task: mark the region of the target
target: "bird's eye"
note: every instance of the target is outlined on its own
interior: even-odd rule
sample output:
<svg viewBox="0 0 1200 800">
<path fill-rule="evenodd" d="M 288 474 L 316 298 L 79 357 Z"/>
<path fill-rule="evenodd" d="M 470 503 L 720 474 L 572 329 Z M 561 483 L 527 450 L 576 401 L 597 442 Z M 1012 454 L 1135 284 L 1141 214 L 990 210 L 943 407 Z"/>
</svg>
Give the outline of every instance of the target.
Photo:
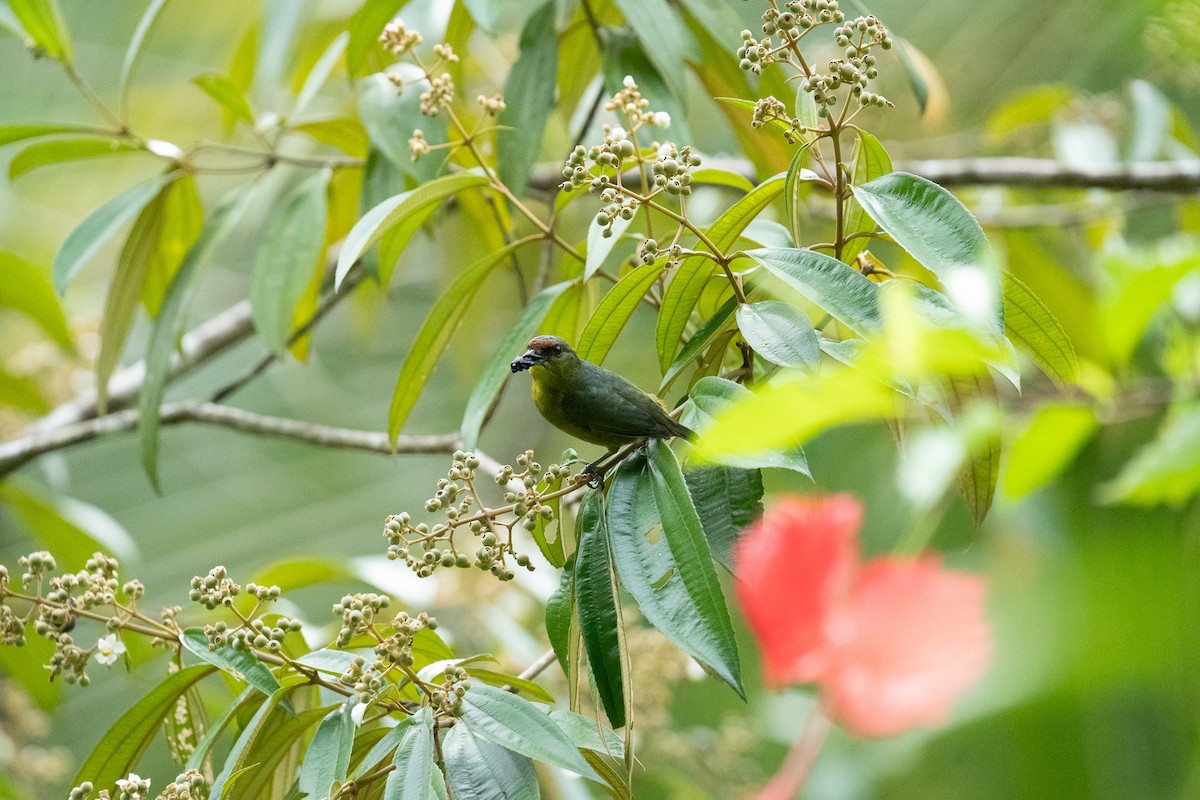
<svg viewBox="0 0 1200 800">
<path fill-rule="evenodd" d="M 562 350 L 561 346 L 560 346 L 555 345 L 552 349 L 553 354 L 557 355 L 561 354 Z"/>
</svg>

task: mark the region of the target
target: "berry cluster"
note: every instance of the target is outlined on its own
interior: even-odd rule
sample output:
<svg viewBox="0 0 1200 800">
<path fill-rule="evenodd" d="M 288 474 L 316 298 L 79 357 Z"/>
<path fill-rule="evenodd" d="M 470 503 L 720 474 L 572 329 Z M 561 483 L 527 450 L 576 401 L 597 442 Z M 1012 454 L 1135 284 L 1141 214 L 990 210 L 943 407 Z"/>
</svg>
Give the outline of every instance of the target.
<svg viewBox="0 0 1200 800">
<path fill-rule="evenodd" d="M 192 602 L 198 603 L 211 610 L 219 606 L 231 606 L 235 597 L 241 592 L 241 587 L 228 577 L 227 571 L 224 566 L 215 566 L 205 577 L 195 576 L 191 579 L 189 598 Z"/>
<path fill-rule="evenodd" d="M 431 692 L 430 699 L 435 708 L 435 712 L 442 716 L 461 717 L 464 710 L 463 697 L 472 684 L 468 671 L 462 667 L 452 666 L 445 669 L 445 681 Z"/>
<path fill-rule="evenodd" d="M 415 635 L 424 629 L 437 630 L 438 624 L 435 618 L 423 612 L 414 617 L 405 612 L 400 612 L 394 617 L 391 625 L 393 633 L 381 641 L 374 648 L 376 655 L 387 662 L 405 667 L 411 666 L 414 662 L 412 647 Z"/>
<path fill-rule="evenodd" d="M 373 626 L 379 611 L 387 607 L 391 602 L 389 596 L 370 593 L 358 593 L 345 596 L 332 607 L 333 613 L 342 617 L 342 624 L 336 639 L 338 647 L 345 647 L 357 636 L 365 633 Z"/>
<path fill-rule="evenodd" d="M 339 677 L 339 682 L 343 685 L 351 687 L 355 693 L 354 700 L 358 703 L 368 703 L 385 688 L 386 682 L 382 674 L 388 666 L 380 659 L 369 665 L 364 657 L 356 656 L 346 669 Z"/>
<path fill-rule="evenodd" d="M 252 648 L 273 652 L 279 652 L 282 646 L 282 642 L 288 633 L 301 631 L 302 625 L 301 621 L 278 616 L 273 625 L 269 625 L 261 619 L 253 619 L 247 624 L 239 626 L 231 630 L 225 622 L 221 621 L 204 626 L 204 633 L 209 641 L 209 649 L 214 650 L 227 644 L 236 649 L 243 650 Z"/>
</svg>

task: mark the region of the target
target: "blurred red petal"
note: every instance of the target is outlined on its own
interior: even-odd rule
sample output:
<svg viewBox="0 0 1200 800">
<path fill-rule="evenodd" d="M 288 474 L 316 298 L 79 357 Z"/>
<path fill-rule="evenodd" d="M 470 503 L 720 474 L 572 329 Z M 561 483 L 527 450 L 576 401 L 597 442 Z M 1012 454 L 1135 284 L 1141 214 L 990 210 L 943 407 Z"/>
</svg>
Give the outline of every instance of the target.
<svg viewBox="0 0 1200 800">
<path fill-rule="evenodd" d="M 835 606 L 844 601 L 852 583 L 856 566 L 856 538 L 863 514 L 860 502 L 849 494 L 819 498 L 786 498 L 774 506 L 740 540 L 734 552 L 737 597 L 763 654 L 765 683 L 773 687 L 818 680 L 831 659 L 825 627 Z"/>
<path fill-rule="evenodd" d="M 956 695 L 984 675 L 991 657 L 991 634 L 985 618 L 986 580 L 969 574 L 942 569 L 937 556 L 918 559 L 884 558 L 869 563 L 861 572 L 849 602 L 837 613 L 830 632 L 835 640 L 836 660 L 822 684 L 833 718 L 847 729 L 864 736 L 892 736 L 915 726 L 936 724 L 944 719 Z"/>
</svg>

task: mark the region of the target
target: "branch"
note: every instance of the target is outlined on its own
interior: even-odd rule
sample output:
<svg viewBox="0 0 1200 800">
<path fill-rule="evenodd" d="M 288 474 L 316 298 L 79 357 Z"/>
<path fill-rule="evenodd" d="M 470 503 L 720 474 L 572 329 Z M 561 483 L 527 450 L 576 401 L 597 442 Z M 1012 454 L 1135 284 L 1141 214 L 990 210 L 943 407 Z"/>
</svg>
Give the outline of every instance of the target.
<svg viewBox="0 0 1200 800">
<path fill-rule="evenodd" d="M 1048 188 L 1097 188 L 1113 190 L 1135 190 L 1177 193 L 1188 193 L 1200 190 L 1200 159 L 1134 163 L 1114 166 L 1072 167 L 1051 159 L 1001 157 L 903 161 L 896 164 L 896 169 L 914 173 L 944 186 L 1001 185 Z M 754 167 L 747 160 L 711 158 L 705 160 L 705 167 L 719 168 L 742 175 L 753 182 L 758 179 Z M 547 191 L 556 190 L 562 179 L 552 164 L 536 170 L 529 187 Z"/>
<path fill-rule="evenodd" d="M 389 455 L 396 453 L 437 453 L 452 452 L 461 445 L 458 433 L 429 435 L 400 436 L 393 449 L 386 433 L 333 427 L 290 419 L 263 415 L 210 402 L 178 402 L 164 405 L 161 410 L 161 424 L 200 423 L 263 436 L 270 436 L 329 448 L 358 450 Z M 0 476 L 45 453 L 135 428 L 141 415 L 135 408 L 45 431 L 38 431 L 0 445 Z"/>
</svg>

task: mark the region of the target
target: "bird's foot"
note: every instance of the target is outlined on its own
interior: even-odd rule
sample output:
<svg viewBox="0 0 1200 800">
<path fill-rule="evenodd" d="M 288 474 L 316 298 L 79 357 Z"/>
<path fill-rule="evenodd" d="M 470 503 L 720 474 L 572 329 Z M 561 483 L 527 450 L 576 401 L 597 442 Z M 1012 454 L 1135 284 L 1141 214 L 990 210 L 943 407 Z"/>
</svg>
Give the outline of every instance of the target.
<svg viewBox="0 0 1200 800">
<path fill-rule="evenodd" d="M 588 477 L 587 483 L 590 488 L 603 491 L 604 485 L 604 476 L 605 470 L 597 466 L 599 460 L 588 464 L 581 470 L 580 474 Z"/>
</svg>

